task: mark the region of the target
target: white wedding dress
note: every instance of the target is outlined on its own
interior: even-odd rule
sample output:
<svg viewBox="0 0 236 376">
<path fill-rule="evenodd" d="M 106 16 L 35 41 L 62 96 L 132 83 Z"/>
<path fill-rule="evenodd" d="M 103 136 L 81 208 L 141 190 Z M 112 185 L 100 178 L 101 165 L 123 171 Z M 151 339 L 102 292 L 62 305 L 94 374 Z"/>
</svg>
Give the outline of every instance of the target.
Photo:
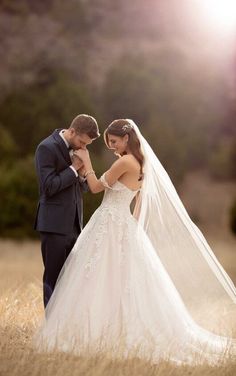
<svg viewBox="0 0 236 376">
<path fill-rule="evenodd" d="M 33 340 L 40 351 L 50 351 L 55 349 L 80 355 L 92 355 L 105 353 L 115 358 L 123 358 L 135 356 L 157 362 L 164 359 L 181 364 L 196 364 L 204 362 L 215 364 L 227 358 L 231 351 L 235 354 L 234 344 L 229 347 L 228 338 L 216 335 L 202 328 L 194 322 L 145 232 L 131 213 L 130 205 L 137 192 L 131 190 L 118 181 L 112 187 L 108 187 L 104 174 L 101 180 L 106 187 L 103 201 L 83 230 L 69 256 L 60 275 L 54 292 L 46 309 L 46 318 Z"/>
</svg>

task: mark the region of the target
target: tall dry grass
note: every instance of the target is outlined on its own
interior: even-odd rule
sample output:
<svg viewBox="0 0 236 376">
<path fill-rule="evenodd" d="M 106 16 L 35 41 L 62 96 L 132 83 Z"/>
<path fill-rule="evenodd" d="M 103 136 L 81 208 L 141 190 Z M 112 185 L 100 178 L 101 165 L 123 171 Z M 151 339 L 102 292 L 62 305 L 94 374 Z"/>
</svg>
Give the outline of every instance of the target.
<svg viewBox="0 0 236 376">
<path fill-rule="evenodd" d="M 25 243 L 21 244 L 9 242 L 0 243 L 1 248 L 0 261 L 0 375 L 9 376 L 29 375 L 34 376 L 78 376 L 82 375 L 95 376 L 124 376 L 137 375 L 149 376 L 153 375 L 164 376 L 170 375 L 183 376 L 191 375 L 196 376 L 232 376 L 236 374 L 236 363 L 232 360 L 223 365 L 216 367 L 205 365 L 195 367 L 185 366 L 176 366 L 165 362 L 155 365 L 134 358 L 126 361 L 111 360 L 103 356 L 99 356 L 91 358 L 74 356 L 69 354 L 60 353 L 40 354 L 36 352 L 31 344 L 31 338 L 43 314 L 41 290 L 41 258 L 38 243 Z"/>
<path fill-rule="evenodd" d="M 184 375 L 204 375 L 208 376 L 213 375 L 227 375 L 231 376 L 235 375 L 236 369 L 235 363 L 231 362 L 223 366 L 215 367 L 210 367 L 206 365 L 195 367 L 184 366 L 178 367 L 163 362 L 157 365 L 153 365 L 137 359 L 131 359 L 127 361 L 112 361 L 103 357 L 86 358 L 78 357 L 67 354 L 58 353 L 46 354 L 39 354 L 31 347 L 31 338 L 38 320 L 42 313 L 41 300 L 41 286 L 36 283 L 29 283 L 25 286 L 17 286 L 8 290 L 2 295 L 0 303 L 0 334 L 1 338 L 0 351 L 0 374 L 8 376 L 30 375 L 34 376 L 39 375 L 47 376 L 52 376 L 56 375 L 61 376 L 86 375 L 96 376 L 141 375 L 147 376 L 154 375 Z"/>
</svg>

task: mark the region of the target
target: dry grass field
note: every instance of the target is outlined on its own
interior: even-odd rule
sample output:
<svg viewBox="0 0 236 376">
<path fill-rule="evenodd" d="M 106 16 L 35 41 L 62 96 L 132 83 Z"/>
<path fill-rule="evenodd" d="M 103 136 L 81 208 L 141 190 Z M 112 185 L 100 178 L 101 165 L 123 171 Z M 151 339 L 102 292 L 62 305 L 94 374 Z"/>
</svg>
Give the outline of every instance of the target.
<svg viewBox="0 0 236 376">
<path fill-rule="evenodd" d="M 236 363 L 229 361 L 225 366 L 211 367 L 206 365 L 198 367 L 176 366 L 165 363 L 154 365 L 135 359 L 127 361 L 112 361 L 103 357 L 91 358 L 83 358 L 60 353 L 48 354 L 39 354 L 35 352 L 30 343 L 32 335 L 43 313 L 41 294 L 41 277 L 42 269 L 39 242 L 16 243 L 11 241 L 1 241 L 0 268 L 0 376 L 11 376 L 27 375 L 38 376 L 63 376 L 83 375 L 100 376 L 140 375 L 149 376 L 153 375 L 164 376 L 170 375 L 183 376 L 191 375 L 202 376 L 232 376 L 236 374 Z M 228 245 L 228 256 L 226 261 L 230 263 L 230 245 Z"/>
<path fill-rule="evenodd" d="M 31 346 L 31 338 L 39 321 L 43 315 L 41 278 L 42 272 L 42 266 L 39 242 L 15 242 L 10 241 L 0 241 L 0 376 L 11 376 L 29 375 L 36 376 L 71 376 L 75 375 L 102 376 L 123 376 L 138 375 L 149 376 L 153 375 L 160 376 L 201 376 L 236 376 L 236 363 L 232 360 L 221 366 L 213 367 L 206 365 L 196 367 L 182 366 L 178 367 L 167 363 L 162 363 L 155 365 L 136 359 L 131 359 L 127 361 L 112 361 L 103 356 L 94 358 L 78 357 L 67 354 L 56 353 L 50 354 L 37 354 Z M 195 201 L 191 199 L 190 193 L 184 197 L 186 206 L 201 220 L 203 230 L 207 228 L 207 222 L 216 224 L 208 228 L 207 237 L 217 256 L 232 279 L 236 284 L 236 239 L 227 232 L 224 211 L 229 202 L 229 197 L 232 187 L 223 186 L 224 194 L 219 193 L 223 190 L 215 186 L 214 195 L 218 197 L 212 204 L 210 199 L 206 200 L 207 191 L 206 184 L 196 190 L 196 185 L 192 179 L 190 186 L 194 188 Z M 223 211 L 223 223 L 217 223 L 217 214 Z M 204 202 L 204 211 L 198 212 L 199 202 Z M 208 189 L 212 191 L 211 185 Z"/>
</svg>

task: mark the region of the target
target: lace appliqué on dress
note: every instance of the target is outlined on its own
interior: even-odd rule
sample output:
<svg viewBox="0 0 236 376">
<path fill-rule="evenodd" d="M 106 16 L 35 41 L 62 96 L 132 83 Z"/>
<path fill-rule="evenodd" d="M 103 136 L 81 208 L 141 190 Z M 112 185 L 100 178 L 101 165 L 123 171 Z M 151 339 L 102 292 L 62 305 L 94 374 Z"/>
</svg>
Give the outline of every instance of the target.
<svg viewBox="0 0 236 376">
<path fill-rule="evenodd" d="M 136 221 L 133 217 L 130 211 L 130 203 L 135 193 L 130 190 L 118 181 L 111 187 L 107 182 L 104 173 L 100 179 L 101 182 L 106 189 L 102 204 L 101 204 L 93 218 L 94 223 L 93 232 L 93 242 L 94 250 L 92 254 L 88 259 L 85 265 L 85 275 L 87 279 L 93 274 L 103 254 L 103 243 L 107 237 L 109 227 L 114 224 L 116 235 L 115 241 L 120 254 L 119 265 L 121 267 L 125 266 L 126 260 L 126 243 L 128 244 L 132 238 L 136 227 Z"/>
<path fill-rule="evenodd" d="M 101 243 L 103 239 L 106 235 L 107 229 L 107 223 L 108 219 L 106 214 L 101 211 L 100 216 L 100 222 L 97 229 L 97 232 L 94 239 L 94 243 L 96 251 L 94 253 L 90 258 L 86 264 L 85 266 L 86 274 L 85 273 L 87 279 L 88 277 L 89 279 L 90 273 L 94 271 L 99 260 L 101 256 L 102 249 L 101 248 Z"/>
</svg>

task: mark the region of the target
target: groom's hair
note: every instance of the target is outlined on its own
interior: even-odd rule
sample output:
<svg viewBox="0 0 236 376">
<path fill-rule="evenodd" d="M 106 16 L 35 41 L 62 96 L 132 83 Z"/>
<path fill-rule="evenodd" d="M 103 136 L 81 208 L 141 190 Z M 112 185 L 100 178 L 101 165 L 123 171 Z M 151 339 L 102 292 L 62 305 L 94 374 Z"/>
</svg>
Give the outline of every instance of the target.
<svg viewBox="0 0 236 376">
<path fill-rule="evenodd" d="M 87 134 L 91 139 L 95 139 L 99 137 L 100 135 L 97 122 L 95 118 L 89 115 L 84 114 L 80 114 L 74 118 L 70 126 L 70 128 L 74 128 L 77 134 Z"/>
</svg>

